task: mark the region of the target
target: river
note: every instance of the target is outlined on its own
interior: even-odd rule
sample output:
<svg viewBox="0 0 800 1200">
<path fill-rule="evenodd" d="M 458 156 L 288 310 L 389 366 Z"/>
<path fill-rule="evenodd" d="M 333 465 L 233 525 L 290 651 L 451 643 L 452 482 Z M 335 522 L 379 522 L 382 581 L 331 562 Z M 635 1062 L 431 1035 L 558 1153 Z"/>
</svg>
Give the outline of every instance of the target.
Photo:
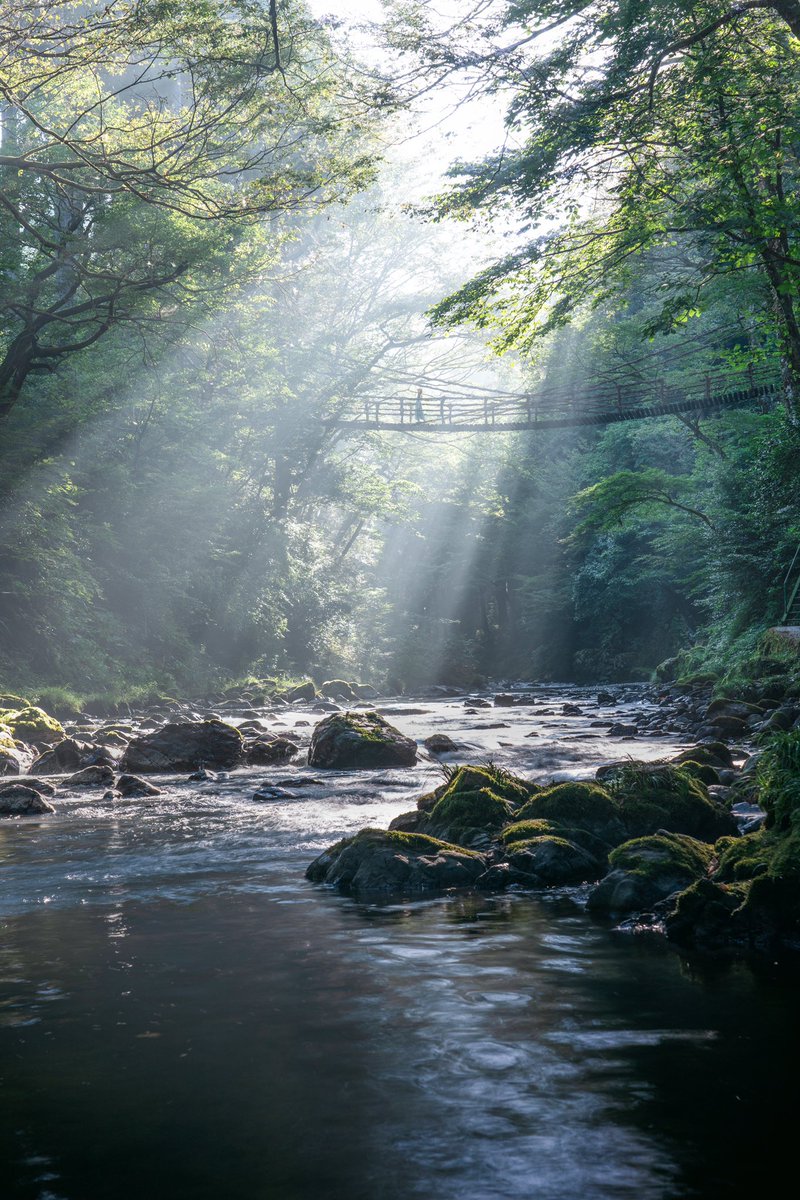
<svg viewBox="0 0 800 1200">
<path fill-rule="evenodd" d="M 210 785 L 163 779 L 160 798 L 112 803 L 79 795 L 56 801 L 56 816 L 4 822 L 0 828 L 0 1196 L 13 1200 L 394 1200 L 422 1196 L 448 1200 L 546 1200 L 762 1195 L 781 1166 L 794 1167 L 794 1065 L 798 1058 L 797 979 L 772 965 L 685 958 L 656 936 L 621 933 L 583 913 L 580 891 L 546 895 L 462 896 L 380 904 L 359 903 L 304 882 L 303 869 L 321 847 L 365 825 L 384 825 L 442 777 L 430 760 L 409 771 L 332 775 L 317 785 L 308 767 L 247 769 Z M 560 717 L 559 702 L 583 698 L 574 688 L 531 710 L 465 712 L 456 699 L 393 704 L 389 719 L 414 736 L 443 731 L 470 744 L 461 760 L 488 757 L 537 778 L 576 774 L 625 753 L 657 758 L 681 744 L 675 736 L 611 743 L 585 719 Z M 256 804 L 252 793 L 265 780 L 284 782 L 288 797 Z M 313 719 L 301 711 L 281 719 L 289 729 Z"/>
</svg>

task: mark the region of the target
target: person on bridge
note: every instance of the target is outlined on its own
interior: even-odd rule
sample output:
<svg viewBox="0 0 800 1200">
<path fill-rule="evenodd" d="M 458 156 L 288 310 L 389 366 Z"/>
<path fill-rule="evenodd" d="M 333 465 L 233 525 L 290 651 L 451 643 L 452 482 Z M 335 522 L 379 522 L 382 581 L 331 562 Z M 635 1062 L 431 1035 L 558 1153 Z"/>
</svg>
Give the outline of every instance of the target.
<svg viewBox="0 0 800 1200">
<path fill-rule="evenodd" d="M 424 413 L 422 401 L 422 388 L 418 388 L 415 407 L 415 418 L 417 422 L 424 422 Z"/>
</svg>

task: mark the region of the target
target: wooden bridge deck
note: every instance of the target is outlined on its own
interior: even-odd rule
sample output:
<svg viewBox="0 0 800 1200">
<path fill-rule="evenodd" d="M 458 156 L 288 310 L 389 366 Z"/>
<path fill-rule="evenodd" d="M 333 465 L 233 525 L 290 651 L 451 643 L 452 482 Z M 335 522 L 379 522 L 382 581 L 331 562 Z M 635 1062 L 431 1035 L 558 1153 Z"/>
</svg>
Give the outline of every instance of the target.
<svg viewBox="0 0 800 1200">
<path fill-rule="evenodd" d="M 701 385 L 682 391 L 661 385 L 647 389 L 628 384 L 601 384 L 577 394 L 544 391 L 527 395 L 492 394 L 482 398 L 478 395 L 426 394 L 420 399 L 421 415 L 414 397 L 371 397 L 363 399 L 363 412 L 356 416 L 342 414 L 322 419 L 330 427 L 435 434 L 462 433 L 497 433 L 600 426 L 671 415 L 703 417 L 722 410 L 758 404 L 767 409 L 780 395 L 780 382 L 776 372 L 763 370 L 756 374 L 752 368 L 736 375 L 704 376 Z"/>
</svg>

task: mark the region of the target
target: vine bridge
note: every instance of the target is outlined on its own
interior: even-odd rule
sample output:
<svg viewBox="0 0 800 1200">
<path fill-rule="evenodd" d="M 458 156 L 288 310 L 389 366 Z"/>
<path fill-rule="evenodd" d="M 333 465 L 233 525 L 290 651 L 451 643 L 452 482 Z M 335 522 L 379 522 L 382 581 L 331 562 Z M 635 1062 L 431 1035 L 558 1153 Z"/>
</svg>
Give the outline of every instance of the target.
<svg viewBox="0 0 800 1200">
<path fill-rule="evenodd" d="M 361 409 L 356 413 L 343 413 L 324 420 L 331 427 L 435 434 L 469 432 L 483 433 L 598 426 L 669 415 L 699 418 L 722 410 L 753 405 L 767 409 L 779 396 L 781 388 L 780 370 L 771 363 L 749 364 L 743 367 L 687 376 L 678 383 L 657 379 L 621 379 L 608 376 L 582 387 L 542 387 L 529 393 L 517 393 L 420 378 L 416 393 L 360 395 Z"/>
</svg>

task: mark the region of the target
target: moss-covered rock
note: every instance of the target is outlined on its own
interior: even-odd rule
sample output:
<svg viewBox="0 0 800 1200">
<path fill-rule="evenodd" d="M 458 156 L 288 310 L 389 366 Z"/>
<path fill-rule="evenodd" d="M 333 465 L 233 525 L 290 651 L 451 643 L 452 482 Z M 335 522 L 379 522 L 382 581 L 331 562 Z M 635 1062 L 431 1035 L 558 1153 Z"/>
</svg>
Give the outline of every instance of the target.
<svg viewBox="0 0 800 1200">
<path fill-rule="evenodd" d="M 667 936 L 672 940 L 684 945 L 692 945 L 703 949 L 714 950 L 745 943 L 748 938 L 736 916 L 747 897 L 750 884 L 721 884 L 712 878 L 699 880 L 679 894 L 674 910 L 666 917 L 665 926 Z"/>
<path fill-rule="evenodd" d="M 412 766 L 416 761 L 417 744 L 414 740 L 404 735 L 375 711 L 357 712 L 348 711 L 333 714 L 317 724 L 313 732 L 308 758 L 309 764 L 318 768 L 347 770 L 384 768 L 394 766 Z"/>
<path fill-rule="evenodd" d="M 488 787 L 467 791 L 456 789 L 448 790 L 436 804 L 427 818 L 425 828 L 431 835 L 468 845 L 487 836 L 494 836 L 510 820 L 512 813 L 511 805 Z"/>
<path fill-rule="evenodd" d="M 565 828 L 585 830 L 608 845 L 615 845 L 626 838 L 626 830 L 622 821 L 619 804 L 605 788 L 594 782 L 563 782 L 542 790 L 532 797 L 515 815 L 516 821 L 541 820 L 551 821 Z"/>
<path fill-rule="evenodd" d="M 307 869 L 306 877 L 313 882 L 325 883 L 349 894 L 378 894 L 434 892 L 455 888 L 472 887 L 485 871 L 486 863 L 482 855 L 425 835 L 370 829 L 365 829 L 353 837 L 340 841 L 321 854 Z"/>
<path fill-rule="evenodd" d="M 631 840 L 613 850 L 609 858 L 610 872 L 591 893 L 588 900 L 588 907 L 595 911 L 618 914 L 645 910 L 676 892 L 680 891 L 706 875 L 713 860 L 713 850 L 709 845 L 681 834 L 664 832 Z"/>
<path fill-rule="evenodd" d="M 718 770 L 733 767 L 733 757 L 728 747 L 722 742 L 714 741 L 700 743 L 685 750 L 671 760 L 676 765 L 680 766 L 683 762 L 690 761 L 711 766 Z"/>
<path fill-rule="evenodd" d="M 420 798 L 418 805 L 429 817 L 421 827 L 435 836 L 468 844 L 496 835 L 511 820 L 516 809 L 527 801 L 536 786 L 488 763 L 486 766 L 460 766 L 446 782 L 433 792 Z"/>
<path fill-rule="evenodd" d="M 576 885 L 595 879 L 599 872 L 597 860 L 578 845 L 566 837 L 547 834 L 514 843 L 510 846 L 507 861 L 516 875 L 516 882 L 523 882 L 534 887 L 555 887 Z"/>
<path fill-rule="evenodd" d="M 719 773 L 717 769 L 709 764 L 705 764 L 689 759 L 682 762 L 679 769 L 708 786 L 718 785 L 720 781 Z"/>
<path fill-rule="evenodd" d="M 28 699 L 13 693 L 0 693 L 0 710 L 7 711 L 17 711 L 29 707 L 31 703 Z"/>
<path fill-rule="evenodd" d="M 0 710 L 0 722 L 10 729 L 14 738 L 25 743 L 40 743 L 51 744 L 65 738 L 64 729 L 58 721 L 39 707 L 29 705 L 16 710 L 8 709 Z"/>
<path fill-rule="evenodd" d="M 502 830 L 499 836 L 500 841 L 511 851 L 519 844 L 536 837 L 551 836 L 565 839 L 577 845 L 591 857 L 598 866 L 598 874 L 605 866 L 608 858 L 609 844 L 589 831 L 555 821 L 543 819 L 516 821 Z"/>
<path fill-rule="evenodd" d="M 622 819 L 630 837 L 645 836 L 663 830 L 684 834 L 703 841 L 714 842 L 725 835 L 735 835 L 738 830 L 734 818 L 719 804 L 711 800 L 704 784 L 681 768 L 669 763 L 648 763 L 632 761 L 621 765 L 606 781 L 609 790 L 619 805 Z"/>
<path fill-rule="evenodd" d="M 739 839 L 724 839 L 717 843 L 718 866 L 707 886 L 690 888 L 680 896 L 674 912 L 667 921 L 667 934 L 680 943 L 712 948 L 740 946 L 772 952 L 783 949 L 800 950 L 800 731 L 794 731 L 774 736 L 759 759 L 756 769 L 760 801 L 767 813 L 767 828 Z"/>
</svg>

